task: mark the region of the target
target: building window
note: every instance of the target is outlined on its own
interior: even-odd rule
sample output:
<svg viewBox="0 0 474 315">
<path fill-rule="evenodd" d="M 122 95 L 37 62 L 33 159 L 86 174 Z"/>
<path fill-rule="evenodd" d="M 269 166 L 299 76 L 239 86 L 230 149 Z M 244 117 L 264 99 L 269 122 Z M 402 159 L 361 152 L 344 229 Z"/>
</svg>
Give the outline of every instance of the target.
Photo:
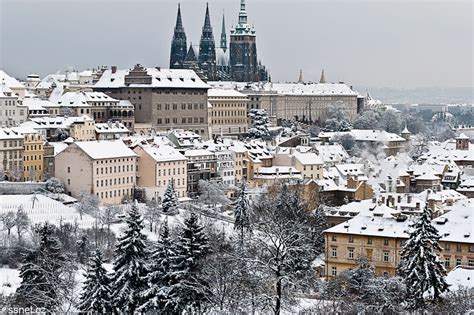
<svg viewBox="0 0 474 315">
<path fill-rule="evenodd" d="M 384 246 L 388 246 L 389 244 L 389 240 L 388 239 L 384 239 L 383 242 Z"/>
<path fill-rule="evenodd" d="M 462 259 L 460 258 L 456 258 L 456 266 L 458 266 L 462 264 Z"/>
<path fill-rule="evenodd" d="M 450 251 L 450 243 L 446 242 L 445 243 L 445 248 L 443 248 L 447 251 Z"/>
<path fill-rule="evenodd" d="M 332 234 L 332 241 L 336 241 L 337 239 L 336 238 L 336 234 Z"/>
<path fill-rule="evenodd" d="M 348 257 L 349 259 L 353 259 L 354 257 L 354 248 L 348 248 Z"/>
<path fill-rule="evenodd" d="M 353 237 L 354 236 L 350 235 L 348 237 L 348 241 L 349 243 L 353 243 L 354 242 Z"/>
<path fill-rule="evenodd" d="M 462 247 L 461 244 L 456 244 L 456 250 L 457 252 L 461 252 L 462 251 Z"/>
<path fill-rule="evenodd" d="M 372 244 L 372 238 L 370 237 L 368 237 L 367 242 L 367 244 Z"/>
<path fill-rule="evenodd" d="M 337 257 L 337 248 L 336 247 L 332 247 L 332 257 Z"/>
<path fill-rule="evenodd" d="M 337 276 L 337 267 L 333 266 L 331 269 L 331 275 L 333 276 Z"/>
<path fill-rule="evenodd" d="M 469 244 L 469 252 L 474 252 L 474 244 Z"/>
<path fill-rule="evenodd" d="M 71 168 L 69 166 L 67 169 L 68 174 L 69 173 L 71 172 Z"/>
<path fill-rule="evenodd" d="M 474 259 L 468 259 L 468 266 L 473 267 L 474 267 Z"/>
<path fill-rule="evenodd" d="M 389 262 L 389 253 L 387 252 L 383 252 L 383 261 L 385 262 Z"/>
<path fill-rule="evenodd" d="M 444 263 L 445 267 L 450 267 L 450 256 L 445 256 L 445 261 Z"/>
</svg>

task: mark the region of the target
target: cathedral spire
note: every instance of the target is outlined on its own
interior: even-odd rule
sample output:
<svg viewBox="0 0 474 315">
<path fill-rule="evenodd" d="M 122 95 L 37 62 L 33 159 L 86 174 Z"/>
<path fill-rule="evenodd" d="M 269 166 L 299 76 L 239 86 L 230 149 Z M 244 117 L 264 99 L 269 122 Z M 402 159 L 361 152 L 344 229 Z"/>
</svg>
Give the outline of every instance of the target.
<svg viewBox="0 0 474 315">
<path fill-rule="evenodd" d="M 178 7 L 177 18 L 175 28 L 175 30 L 180 29 L 178 30 L 183 30 L 184 32 L 184 30 L 182 22 L 180 6 L 180 3 L 178 3 Z"/>
<path fill-rule="evenodd" d="M 171 46 L 170 61 L 170 68 L 174 69 L 178 68 L 182 68 L 185 57 L 186 56 L 187 48 L 186 36 L 182 21 L 181 15 L 180 4 L 178 4 L 178 9 L 175 27 Z"/>
<path fill-rule="evenodd" d="M 324 70 L 323 68 L 321 75 L 319 83 L 326 83 L 325 75 Z"/>
<path fill-rule="evenodd" d="M 201 68 L 209 80 L 216 80 L 216 56 L 214 36 L 213 33 L 210 16 L 208 2 L 206 5 L 206 11 L 204 25 L 202 29 L 201 39 L 200 41 L 198 61 Z"/>
<path fill-rule="evenodd" d="M 298 83 L 304 83 L 303 77 L 303 73 L 302 69 L 300 69 Z"/>
<path fill-rule="evenodd" d="M 208 29 L 212 29 L 210 19 L 209 8 L 208 3 L 206 3 L 206 7 L 205 20 L 203 28 L 203 33 L 205 28 L 207 31 Z"/>
<path fill-rule="evenodd" d="M 240 6 L 239 19 L 239 24 L 244 25 L 248 24 L 247 23 L 247 16 L 245 0 L 241 0 Z"/>
<path fill-rule="evenodd" d="M 222 22 L 221 36 L 220 41 L 220 48 L 222 48 L 224 52 L 227 50 L 227 39 L 225 27 L 225 16 L 223 11 Z"/>
</svg>

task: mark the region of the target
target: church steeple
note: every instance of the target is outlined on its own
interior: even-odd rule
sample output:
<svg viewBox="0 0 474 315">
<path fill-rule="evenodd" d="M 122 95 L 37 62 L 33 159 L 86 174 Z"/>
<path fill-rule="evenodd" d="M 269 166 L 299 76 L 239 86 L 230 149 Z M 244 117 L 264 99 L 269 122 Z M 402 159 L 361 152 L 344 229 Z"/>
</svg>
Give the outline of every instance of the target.
<svg viewBox="0 0 474 315">
<path fill-rule="evenodd" d="M 319 83 L 326 83 L 325 75 L 324 70 L 323 68 L 321 75 Z"/>
<path fill-rule="evenodd" d="M 304 83 L 303 76 L 303 72 L 301 68 L 300 70 L 298 82 L 299 83 L 301 84 Z"/>
<path fill-rule="evenodd" d="M 216 80 L 216 60 L 215 43 L 211 23 L 208 4 L 206 4 L 206 11 L 204 25 L 202 31 L 199 49 L 199 55 L 198 60 L 201 68 L 209 80 Z"/>
<path fill-rule="evenodd" d="M 178 9 L 176 23 L 174 30 L 174 33 L 171 46 L 170 61 L 170 69 L 182 68 L 184 60 L 186 56 L 187 48 L 187 43 L 185 31 L 182 22 L 180 4 L 178 4 Z"/>
<path fill-rule="evenodd" d="M 227 39 L 225 25 L 225 16 L 223 12 L 222 21 L 221 35 L 220 40 L 220 48 L 222 48 L 224 52 L 227 50 Z"/>
</svg>

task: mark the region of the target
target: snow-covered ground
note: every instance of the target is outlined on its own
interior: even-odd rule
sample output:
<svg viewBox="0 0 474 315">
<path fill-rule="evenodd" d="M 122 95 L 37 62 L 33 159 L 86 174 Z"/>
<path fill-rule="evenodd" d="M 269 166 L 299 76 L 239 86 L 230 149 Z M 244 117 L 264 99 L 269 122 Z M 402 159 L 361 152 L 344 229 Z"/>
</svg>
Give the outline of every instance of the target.
<svg viewBox="0 0 474 315">
<path fill-rule="evenodd" d="M 0 268 L 0 295 L 3 295 L 8 296 L 15 293 L 16 290 L 19 286 L 21 282 L 20 274 L 18 269 L 13 269 L 6 267 L 2 267 L 4 268 Z"/>
</svg>

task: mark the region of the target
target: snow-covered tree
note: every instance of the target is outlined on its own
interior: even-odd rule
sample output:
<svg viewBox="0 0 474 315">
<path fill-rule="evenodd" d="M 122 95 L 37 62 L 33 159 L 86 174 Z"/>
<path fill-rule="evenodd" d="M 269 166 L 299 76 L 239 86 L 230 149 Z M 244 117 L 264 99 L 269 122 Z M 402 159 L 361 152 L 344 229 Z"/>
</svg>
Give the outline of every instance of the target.
<svg viewBox="0 0 474 315">
<path fill-rule="evenodd" d="M 85 264 L 89 258 L 90 254 L 90 244 L 88 239 L 87 234 L 83 234 L 80 238 L 76 243 L 76 247 L 77 259 L 81 264 Z"/>
<path fill-rule="evenodd" d="M 238 231 L 241 239 L 243 241 L 245 234 L 252 231 L 252 227 L 250 215 L 250 206 L 248 198 L 246 192 L 246 184 L 244 180 L 241 187 L 238 192 L 237 198 L 233 206 L 235 222 L 234 225 L 234 229 Z"/>
<path fill-rule="evenodd" d="M 342 104 L 335 104 L 328 107 L 327 118 L 323 129 L 326 131 L 331 131 L 335 132 L 340 131 L 351 131 L 352 127 L 349 114 Z"/>
<path fill-rule="evenodd" d="M 66 258 L 63 254 L 60 242 L 54 235 L 55 227 L 48 223 L 36 227 L 35 232 L 39 237 L 39 244 L 38 248 L 28 253 L 25 257 L 22 265 L 20 269 L 20 276 L 22 280 L 20 285 L 16 292 L 16 305 L 24 307 L 44 308 L 53 313 L 59 309 L 64 299 L 65 284 L 63 276 L 66 263 Z"/>
<path fill-rule="evenodd" d="M 112 298 L 110 284 L 110 279 L 104 267 L 101 253 L 98 249 L 90 260 L 88 266 L 85 276 L 85 280 L 81 296 L 80 297 L 80 303 L 78 306 L 79 310 L 86 313 L 109 314 L 113 312 L 113 309 L 111 303 Z"/>
<path fill-rule="evenodd" d="M 400 114 L 391 109 L 387 109 L 384 113 L 381 120 L 380 125 L 382 129 L 388 132 L 398 134 L 401 132 L 402 122 L 401 124 Z"/>
<path fill-rule="evenodd" d="M 80 216 L 81 221 L 84 214 L 89 214 L 95 216 L 97 216 L 99 211 L 99 201 L 96 195 L 84 192 L 81 192 L 79 198 L 79 202 L 77 203 L 76 208 Z"/>
<path fill-rule="evenodd" d="M 207 302 L 207 297 L 209 293 L 208 285 L 199 273 L 202 259 L 208 255 L 209 251 L 209 242 L 203 226 L 199 222 L 197 215 L 191 212 L 191 215 L 185 219 L 183 226 L 176 243 L 176 254 L 172 259 L 170 286 L 166 298 L 165 310 L 173 313 L 192 312 L 200 309 L 203 303 Z"/>
<path fill-rule="evenodd" d="M 314 250 L 311 239 L 311 231 L 309 223 L 309 217 L 303 206 L 298 192 L 289 191 L 284 185 L 276 201 L 260 209 L 261 213 L 257 222 L 258 230 L 252 237 L 252 246 L 256 256 L 249 261 L 253 262 L 250 268 L 265 279 L 259 285 L 268 287 L 269 292 L 266 293 L 272 298 L 273 303 L 272 308 L 275 314 L 280 314 L 284 300 L 291 299 L 292 293 L 298 290 L 302 290 L 310 278 L 314 277 L 314 272 L 310 265 L 314 258 Z"/>
<path fill-rule="evenodd" d="M 219 204 L 220 205 L 225 205 L 229 204 L 229 200 L 226 194 L 226 187 L 222 184 L 215 181 L 203 180 L 199 180 L 198 185 L 198 189 L 200 194 L 198 200 L 207 205 L 211 205 L 214 207 Z"/>
<path fill-rule="evenodd" d="M 323 231 L 329 227 L 326 217 L 325 206 L 321 204 L 314 210 L 312 217 L 311 215 L 309 219 L 311 230 L 311 237 L 313 241 L 315 253 L 317 255 L 323 253 L 325 244 L 324 233 Z"/>
<path fill-rule="evenodd" d="M 167 304 L 169 301 L 168 291 L 171 285 L 173 261 L 176 256 L 175 246 L 169 230 L 167 219 L 166 219 L 161 226 L 158 240 L 152 253 L 149 260 L 148 286 L 142 293 L 143 304 L 139 307 L 138 311 L 161 311 L 166 312 L 166 310 L 171 311 L 173 310 Z"/>
<path fill-rule="evenodd" d="M 267 112 L 263 109 L 251 109 L 249 113 L 249 117 L 251 118 L 252 122 L 252 127 L 248 131 L 248 137 L 255 139 L 263 139 L 265 140 L 270 138 L 270 133 L 267 126 L 269 122 Z"/>
<path fill-rule="evenodd" d="M 402 249 L 401 253 L 400 272 L 403 278 L 410 296 L 413 300 L 413 306 L 416 308 L 420 307 L 424 309 L 425 305 L 424 294 L 432 294 L 435 302 L 441 300 L 441 294 L 448 290 L 448 285 L 445 280 L 446 271 L 435 251 L 442 251 L 439 242 L 440 237 L 436 228 L 431 224 L 432 216 L 432 210 L 426 206 L 419 220 L 412 225 L 409 237 Z"/>
<path fill-rule="evenodd" d="M 176 214 L 178 211 L 178 199 L 174 186 L 174 179 L 170 179 L 172 180 L 169 180 L 167 188 L 163 197 L 162 208 L 163 212 L 167 214 Z"/>
<path fill-rule="evenodd" d="M 366 129 L 370 130 L 375 129 L 380 129 L 379 124 L 380 126 L 380 121 L 382 116 L 380 112 L 376 110 L 366 110 L 354 120 L 353 124 L 353 128 L 356 129 Z"/>
<path fill-rule="evenodd" d="M 119 207 L 111 205 L 106 207 L 100 211 L 99 220 L 102 226 L 106 226 L 107 228 L 107 249 L 109 250 L 111 247 L 111 238 L 112 240 L 111 233 L 111 225 L 117 220 L 117 216 L 121 213 L 121 209 Z"/>
<path fill-rule="evenodd" d="M 147 284 L 146 278 L 147 274 L 146 257 L 147 257 L 146 246 L 146 237 L 142 232 L 144 225 L 136 203 L 133 203 L 125 219 L 127 226 L 124 232 L 118 239 L 118 243 L 115 250 L 116 256 L 114 263 L 114 272 L 111 285 L 113 300 L 113 307 L 118 312 L 123 312 L 131 314 L 141 305 L 141 292 L 146 288 Z"/>
<path fill-rule="evenodd" d="M 22 240 L 22 235 L 28 228 L 30 224 L 30 220 L 27 214 L 24 210 L 22 205 L 20 205 L 16 213 L 15 219 L 15 223 L 17 230 L 17 234 L 18 240 L 21 244 Z"/>
<path fill-rule="evenodd" d="M 8 238 L 10 238 L 11 233 L 11 229 L 16 226 L 16 222 L 15 218 L 16 218 L 15 212 L 11 211 L 5 213 L 0 216 L 0 221 L 2 222 L 3 228 L 4 230 L 8 230 L 7 231 Z"/>
<path fill-rule="evenodd" d="M 65 193 L 63 192 L 65 191 L 63 182 L 59 179 L 54 177 L 50 177 L 46 182 L 46 188 L 49 192 L 57 194 Z"/>
<path fill-rule="evenodd" d="M 64 129 L 60 128 L 58 128 L 54 134 L 53 139 L 54 137 L 55 141 L 60 142 L 66 140 L 70 136 L 68 131 Z M 65 113 L 65 116 L 75 116 L 73 115 L 66 115 Z"/>
<path fill-rule="evenodd" d="M 354 137 L 350 134 L 344 134 L 340 135 L 338 134 L 330 141 L 332 142 L 341 144 L 345 150 L 349 151 L 353 150 L 356 144 L 356 141 Z"/>
</svg>

